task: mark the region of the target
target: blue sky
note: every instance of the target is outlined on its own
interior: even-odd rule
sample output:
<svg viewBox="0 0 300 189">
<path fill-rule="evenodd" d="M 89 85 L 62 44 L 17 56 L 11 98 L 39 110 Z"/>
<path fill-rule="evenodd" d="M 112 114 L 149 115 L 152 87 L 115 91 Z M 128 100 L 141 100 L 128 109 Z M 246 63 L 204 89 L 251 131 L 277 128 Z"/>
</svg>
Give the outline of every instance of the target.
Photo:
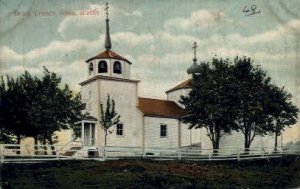
<svg viewBox="0 0 300 189">
<path fill-rule="evenodd" d="M 300 2 L 296 0 L 285 1 L 273 0 L 243 0 L 239 1 L 231 0 L 212 0 L 208 1 L 194 0 L 153 1 L 139 0 L 110 0 L 110 22 L 112 45 L 112 50 L 132 61 L 132 78 L 141 80 L 139 91 L 140 96 L 159 98 L 166 98 L 165 91 L 189 77 L 186 73 L 186 69 L 191 65 L 193 56 L 192 43 L 196 41 L 199 47 L 197 51 L 199 61 L 206 61 L 215 56 L 230 58 L 237 56 L 249 56 L 269 74 L 277 85 L 286 87 L 293 95 L 295 103 L 300 104 L 300 64 L 299 60 Z M 105 1 L 87 0 L 83 1 L 75 0 L 54 1 L 42 0 L 9 0 L 0 2 L 0 74 L 18 75 L 25 69 L 35 74 L 41 74 L 42 66 L 46 66 L 49 70 L 57 72 L 63 77 L 63 81 L 76 90 L 80 89 L 78 83 L 87 78 L 87 68 L 84 61 L 104 50 L 105 15 L 103 10 Z M 245 7 L 249 8 L 256 4 L 256 10 L 261 12 L 247 17 L 243 11 Z M 98 11 L 98 15 L 80 15 L 80 12 L 88 10 Z M 296 138 L 300 136 L 300 128 L 290 134 Z M 73 12 L 77 15 L 62 15 L 61 11 Z M 43 13 L 48 12 L 48 15 L 40 15 Z"/>
</svg>

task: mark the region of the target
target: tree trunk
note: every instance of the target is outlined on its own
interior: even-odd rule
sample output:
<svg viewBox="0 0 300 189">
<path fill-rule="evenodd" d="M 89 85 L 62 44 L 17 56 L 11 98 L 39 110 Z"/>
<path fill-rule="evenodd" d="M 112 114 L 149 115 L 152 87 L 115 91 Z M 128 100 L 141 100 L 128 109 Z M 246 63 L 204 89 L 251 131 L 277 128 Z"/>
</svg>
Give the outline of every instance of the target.
<svg viewBox="0 0 300 189">
<path fill-rule="evenodd" d="M 249 154 L 250 142 L 250 138 L 249 133 L 245 133 L 244 136 L 245 136 L 244 145 L 244 150 L 246 154 Z"/>
<path fill-rule="evenodd" d="M 38 153 L 38 141 L 37 137 L 34 137 L 34 154 L 37 155 Z"/>
<path fill-rule="evenodd" d="M 20 144 L 21 142 L 21 135 L 19 133 L 17 136 L 17 144 Z"/>
<path fill-rule="evenodd" d="M 106 148 L 107 142 L 107 130 L 105 130 L 105 138 L 104 145 Z"/>
<path fill-rule="evenodd" d="M 103 131 L 105 132 L 105 136 L 104 147 L 103 156 L 106 160 L 106 152 L 107 138 L 107 130 Z"/>
<path fill-rule="evenodd" d="M 275 142 L 274 151 L 277 151 L 278 143 L 278 135 L 276 131 L 275 136 Z"/>
<path fill-rule="evenodd" d="M 47 141 L 46 143 L 46 139 L 45 135 L 43 140 L 44 150 L 44 155 L 47 155 L 47 149 L 46 145 Z"/>
<path fill-rule="evenodd" d="M 213 155 L 217 155 L 219 147 L 219 142 L 218 141 L 214 141 L 213 144 Z"/>
<path fill-rule="evenodd" d="M 213 141 L 212 140 L 213 150 L 213 155 L 217 155 L 219 147 L 220 136 L 219 132 L 215 132 L 217 133 L 214 133 L 214 137 L 212 137 Z"/>
<path fill-rule="evenodd" d="M 53 145 L 53 141 L 51 136 L 49 139 L 50 146 L 51 144 L 51 149 L 52 155 L 56 155 L 55 147 Z"/>
<path fill-rule="evenodd" d="M 21 145 L 21 136 L 19 133 L 17 136 L 17 144 Z M 20 146 L 18 147 L 17 148 L 16 154 L 20 154 L 21 153 L 20 150 Z"/>
</svg>

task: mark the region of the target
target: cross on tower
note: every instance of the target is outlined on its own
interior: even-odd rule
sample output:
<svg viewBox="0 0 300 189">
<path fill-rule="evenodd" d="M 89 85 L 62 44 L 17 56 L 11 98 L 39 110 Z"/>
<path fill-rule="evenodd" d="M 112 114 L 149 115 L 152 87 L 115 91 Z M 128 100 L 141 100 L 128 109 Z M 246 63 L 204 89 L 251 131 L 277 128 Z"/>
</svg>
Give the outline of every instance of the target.
<svg viewBox="0 0 300 189">
<path fill-rule="evenodd" d="M 108 19 L 108 8 L 109 10 L 108 2 L 105 3 L 105 8 L 104 9 L 106 12 L 106 19 Z"/>
<path fill-rule="evenodd" d="M 198 47 L 196 42 L 194 42 L 194 46 L 192 47 L 194 50 L 194 59 L 193 60 L 195 64 L 197 60 L 196 55 L 196 48 Z"/>
<path fill-rule="evenodd" d="M 107 50 L 111 49 L 111 45 L 112 47 L 111 43 L 109 31 L 109 24 L 108 13 L 109 5 L 108 7 L 108 2 L 105 3 L 105 7 L 104 9 L 106 13 L 106 32 L 105 43 L 105 47 Z"/>
</svg>

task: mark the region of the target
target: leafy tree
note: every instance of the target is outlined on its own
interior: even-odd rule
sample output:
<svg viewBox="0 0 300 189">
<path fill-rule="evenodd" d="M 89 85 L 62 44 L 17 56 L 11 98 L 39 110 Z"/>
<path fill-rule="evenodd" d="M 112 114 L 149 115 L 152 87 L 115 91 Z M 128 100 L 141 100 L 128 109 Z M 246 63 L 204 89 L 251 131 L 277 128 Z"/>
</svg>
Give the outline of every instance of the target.
<svg viewBox="0 0 300 189">
<path fill-rule="evenodd" d="M 3 134 L 8 132 L 14 135 L 16 137 L 11 137 L 13 135 L 5 135 L 8 137 L 10 136 L 10 139 L 7 141 L 14 141 L 20 143 L 21 139 L 25 137 L 31 131 L 24 128 L 28 126 L 28 122 L 23 120 L 27 120 L 26 114 L 26 110 L 23 108 L 26 107 L 26 95 L 23 89 L 22 82 L 21 84 L 20 78 L 15 79 L 11 77 L 7 76 L 5 82 L 3 76 L 1 79 L 1 116 L 2 116 L 1 121 L 1 127 L 3 131 Z"/>
<path fill-rule="evenodd" d="M 0 143 L 13 143 L 15 142 L 13 137 L 12 133 L 5 129 L 4 124 L 5 119 L 4 118 L 4 104 L 3 99 L 5 96 L 5 83 L 3 79 L 3 77 L 1 77 L 0 84 Z"/>
<path fill-rule="evenodd" d="M 85 105 L 81 102 L 79 94 L 75 94 L 69 89 L 68 85 L 64 85 L 63 88 L 60 88 L 61 81 L 61 77 L 57 76 L 57 74 L 49 72 L 45 67 L 44 70 L 44 76 L 37 83 L 38 97 L 34 103 L 30 112 L 34 115 L 35 119 L 35 123 L 38 129 L 38 133 L 37 137 L 43 144 L 47 144 L 53 145 L 53 134 L 57 131 L 78 127 L 74 123 L 80 120 L 83 116 L 81 112 L 85 109 Z"/>
<path fill-rule="evenodd" d="M 104 146 L 106 146 L 107 142 L 107 137 L 109 133 L 108 130 L 113 126 L 119 123 L 120 121 L 120 116 L 115 110 L 115 101 L 112 99 L 111 101 L 109 95 L 107 95 L 106 108 L 104 113 L 104 109 L 103 104 L 100 104 L 100 109 L 101 113 L 100 120 L 100 125 L 101 127 L 104 131 L 104 135 L 105 139 Z"/>
<path fill-rule="evenodd" d="M 79 94 L 74 94 L 67 85 L 61 87 L 61 77 L 57 76 L 57 74 L 50 72 L 44 67 L 44 74 L 41 79 L 32 76 L 27 72 L 15 79 L 8 76 L 6 82 L 2 79 L 1 82 L 2 89 L 1 102 L 3 109 L 1 108 L 2 119 L 1 123 L 2 127 L 16 135 L 19 143 L 22 137 L 34 137 L 36 144 L 38 140 L 43 144 L 53 144 L 53 136 L 54 132 L 66 129 L 75 128 L 75 122 L 80 120 L 82 116 L 81 112 L 86 106 L 81 102 Z"/>
<path fill-rule="evenodd" d="M 11 133 L 4 128 L 4 104 L 3 100 L 5 93 L 5 84 L 3 80 L 3 77 L 1 77 L 0 86 L 0 143 L 14 143 L 13 137 Z"/>
<path fill-rule="evenodd" d="M 270 130 L 269 125 L 267 106 L 265 106 L 265 102 L 268 98 L 267 91 L 270 85 L 271 78 L 267 76 L 266 72 L 262 70 L 259 66 L 254 67 L 250 58 L 240 58 L 236 57 L 234 61 L 235 64 L 234 69 L 234 75 L 235 81 L 234 81 L 236 98 L 236 102 L 232 108 L 236 109 L 236 122 L 240 131 L 244 134 L 244 147 L 247 152 L 252 142 L 257 135 L 266 135 L 269 130 Z"/>
<path fill-rule="evenodd" d="M 220 138 L 223 134 L 236 130 L 243 133 L 245 139 L 244 144 L 246 152 L 249 148 L 256 135 L 264 136 L 270 131 L 276 132 L 276 137 L 280 135 L 286 126 L 295 125 L 299 109 L 291 103 L 291 95 L 282 88 L 281 89 L 271 83 L 271 78 L 258 66 L 253 66 L 251 59 L 246 57 L 242 58 L 236 57 L 233 62 L 226 60 L 218 59 L 214 58 L 211 63 L 203 63 L 199 65 L 197 72 L 193 76 L 192 89 L 187 97 L 182 96 L 180 102 L 186 107 L 187 115 L 182 118 L 182 122 L 191 124 L 189 128 L 205 128 L 212 143 L 214 149 L 218 149 Z"/>
<path fill-rule="evenodd" d="M 285 127 L 295 124 L 297 119 L 297 115 L 299 111 L 297 107 L 293 105 L 291 98 L 291 94 L 287 93 L 284 88 L 280 88 L 273 84 L 271 84 L 271 78 L 258 66 L 253 66 L 251 59 L 246 57 L 242 58 L 236 58 L 234 59 L 235 67 L 234 65 L 235 91 L 237 102 L 233 108 L 237 110 L 236 118 L 236 122 L 240 131 L 243 133 L 245 138 L 244 143 L 245 150 L 247 151 L 255 137 L 258 135 L 264 136 L 269 132 L 275 132 L 275 149 L 277 146 L 277 137 L 281 134 Z"/>
<path fill-rule="evenodd" d="M 266 101 L 268 107 L 267 108 L 269 116 L 270 121 L 269 122 L 272 127 L 275 134 L 275 143 L 274 147 L 276 151 L 278 144 L 278 136 L 280 136 L 285 129 L 285 128 L 295 124 L 297 121 L 299 110 L 295 105 L 294 106 L 291 99 L 292 95 L 286 91 L 285 91 L 284 87 L 280 88 L 275 85 L 271 85 L 268 91 L 269 93 L 269 97 L 268 101 Z"/>
<path fill-rule="evenodd" d="M 198 73 L 193 75 L 192 88 L 188 96 L 181 96 L 181 100 L 180 103 L 184 105 L 188 115 L 183 117 L 182 120 L 185 123 L 189 123 L 189 128 L 205 128 L 212 143 L 213 149 L 219 149 L 220 138 L 226 133 L 230 133 L 235 128 L 234 115 L 234 109 L 232 109 L 232 104 L 234 100 L 232 81 L 232 65 L 226 60 L 214 58 L 211 63 L 201 63 L 199 67 Z"/>
</svg>

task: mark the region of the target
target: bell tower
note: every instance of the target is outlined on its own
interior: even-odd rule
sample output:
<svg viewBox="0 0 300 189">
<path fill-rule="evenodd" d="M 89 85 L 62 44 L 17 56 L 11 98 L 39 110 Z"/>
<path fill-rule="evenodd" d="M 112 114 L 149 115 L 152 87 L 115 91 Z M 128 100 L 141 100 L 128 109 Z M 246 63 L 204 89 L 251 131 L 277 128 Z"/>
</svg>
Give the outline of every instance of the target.
<svg viewBox="0 0 300 189">
<path fill-rule="evenodd" d="M 138 98 L 138 85 L 139 81 L 131 79 L 130 74 L 130 67 L 132 63 L 122 56 L 111 50 L 112 48 L 112 44 L 110 35 L 109 20 L 109 7 L 107 2 L 105 5 L 105 33 L 104 50 L 95 56 L 86 60 L 88 74 L 88 78 L 80 83 L 82 100 L 86 105 L 85 112 L 89 114 L 89 115 L 97 120 L 92 122 L 95 124 L 95 129 L 84 125 L 82 137 L 85 141 L 88 137 L 96 145 L 104 145 L 104 132 L 100 124 L 99 120 L 101 117 L 101 113 L 100 108 L 101 104 L 105 107 L 107 103 L 108 94 L 115 102 L 116 112 L 121 116 L 119 125 L 118 126 L 119 130 L 122 129 L 122 136 L 120 133 L 116 133 L 116 126 L 112 127 L 111 133 L 107 139 L 107 145 L 113 145 L 115 144 L 127 146 L 140 146 L 141 138 L 141 129 L 137 127 L 143 124 L 139 118 L 140 114 L 137 110 Z M 89 119 L 87 123 L 91 122 Z"/>
<path fill-rule="evenodd" d="M 108 3 L 105 4 L 105 8 L 106 20 L 105 18 L 106 26 L 106 30 L 105 39 L 104 43 L 105 51 L 104 51 L 93 57 L 86 60 L 86 62 L 88 66 L 88 72 L 89 78 L 99 75 L 117 78 L 130 79 L 130 67 L 132 63 L 125 58 L 121 56 L 115 52 L 111 50 L 112 46 L 110 35 L 109 24 L 109 11 L 108 13 L 109 8 Z"/>
</svg>

